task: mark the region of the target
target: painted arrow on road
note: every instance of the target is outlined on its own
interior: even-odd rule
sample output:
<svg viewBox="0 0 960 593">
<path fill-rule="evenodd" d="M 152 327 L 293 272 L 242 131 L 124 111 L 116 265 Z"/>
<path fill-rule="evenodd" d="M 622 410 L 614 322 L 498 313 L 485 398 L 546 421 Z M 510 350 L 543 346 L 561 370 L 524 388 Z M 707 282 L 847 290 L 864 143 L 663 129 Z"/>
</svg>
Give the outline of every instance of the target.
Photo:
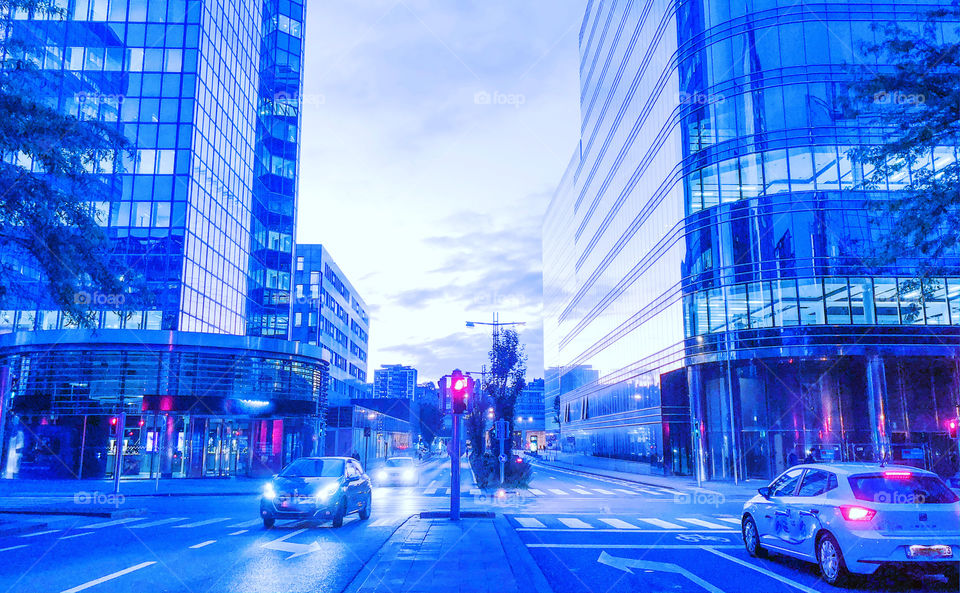
<svg viewBox="0 0 960 593">
<path fill-rule="evenodd" d="M 310 544 L 302 544 L 291 542 L 287 542 L 286 540 L 308 530 L 306 529 L 300 529 L 275 540 L 262 544 L 263 548 L 292 553 L 285 559 L 292 559 L 296 557 L 306 555 L 321 550 L 319 543 L 315 540 Z"/>
<path fill-rule="evenodd" d="M 634 568 L 642 570 L 672 573 L 680 575 L 703 588 L 711 593 L 725 593 L 721 589 L 693 574 L 681 567 L 675 564 L 658 562 L 613 556 L 603 551 L 598 558 L 598 562 L 623 571 L 632 574 Z"/>
</svg>

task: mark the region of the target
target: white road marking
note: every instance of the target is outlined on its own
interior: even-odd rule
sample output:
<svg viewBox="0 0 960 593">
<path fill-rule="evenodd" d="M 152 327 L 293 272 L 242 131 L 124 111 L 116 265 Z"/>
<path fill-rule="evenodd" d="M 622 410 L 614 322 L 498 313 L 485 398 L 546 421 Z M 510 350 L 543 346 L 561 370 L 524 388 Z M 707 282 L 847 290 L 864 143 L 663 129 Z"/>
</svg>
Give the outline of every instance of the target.
<svg viewBox="0 0 960 593">
<path fill-rule="evenodd" d="M 660 492 L 655 491 L 643 488 L 638 488 L 639 491 L 643 493 L 648 494 L 659 496 L 663 494 Z"/>
<path fill-rule="evenodd" d="M 247 528 L 255 526 L 261 523 L 262 519 L 258 518 L 226 526 L 229 528 L 233 529 L 237 528 Z"/>
<path fill-rule="evenodd" d="M 21 544 L 0 549 L 0 552 L 10 551 L 22 548 L 28 547 L 28 545 L 26 544 Z"/>
<path fill-rule="evenodd" d="M 60 531 L 59 529 L 55 529 L 51 530 L 47 530 L 36 532 L 29 533 L 18 536 L 21 538 L 30 538 L 49 534 L 54 533 Z"/>
<path fill-rule="evenodd" d="M 65 590 L 61 593 L 78 593 L 78 592 L 108 581 L 125 575 L 157 563 L 154 561 L 148 561 L 133 566 L 123 570 L 115 572 L 105 576 L 82 584 L 70 589 Z"/>
<path fill-rule="evenodd" d="M 653 518 L 639 518 L 640 521 L 659 527 L 666 529 L 686 529 L 686 527 L 681 525 L 659 519 Z"/>
<path fill-rule="evenodd" d="M 542 491 L 538 489 L 533 488 L 529 488 L 528 491 L 532 494 L 539 496 L 543 496 L 545 493 Z"/>
<path fill-rule="evenodd" d="M 209 540 L 202 542 L 189 547 L 191 549 L 198 549 L 207 546 L 216 542 L 216 540 Z"/>
<path fill-rule="evenodd" d="M 626 494 L 633 495 L 637 494 L 637 491 L 633 490 L 629 490 L 617 488 L 616 491 L 619 492 Z"/>
<path fill-rule="evenodd" d="M 478 496 L 482 494 L 482 491 L 479 489 L 470 489 L 468 493 L 472 496 Z"/>
<path fill-rule="evenodd" d="M 568 493 L 563 490 L 557 489 L 547 489 L 552 493 L 558 495 L 565 495 Z"/>
<path fill-rule="evenodd" d="M 586 495 L 590 495 L 591 493 L 589 491 L 577 488 L 572 488 L 571 490 L 576 493 Z"/>
<path fill-rule="evenodd" d="M 130 526 L 129 529 L 140 529 L 153 527 L 167 524 L 182 521 L 190 519 L 186 517 L 172 517 L 174 518 L 169 518 L 150 522 L 137 525 Z"/>
<path fill-rule="evenodd" d="M 584 544 L 553 543 L 533 543 L 525 545 L 529 548 L 560 548 L 583 549 L 694 549 L 698 550 L 707 548 L 701 545 L 689 544 L 607 544 L 600 543 Z M 742 549 L 743 545 L 718 545 L 709 547 L 713 549 Z"/>
<path fill-rule="evenodd" d="M 226 517 L 228 518 L 218 518 L 205 520 L 186 524 L 173 526 L 173 528 L 190 528 L 208 525 L 220 522 L 228 521 L 232 518 Z"/>
<path fill-rule="evenodd" d="M 438 488 L 427 488 L 423 491 L 423 495 L 432 495 L 436 493 L 437 489 Z"/>
<path fill-rule="evenodd" d="M 577 529 L 592 529 L 593 526 L 577 518 L 558 518 L 559 521 L 565 525 L 570 528 Z"/>
<path fill-rule="evenodd" d="M 542 522 L 535 518 L 525 517 L 515 517 L 517 523 L 526 528 L 544 528 L 545 526 Z"/>
<path fill-rule="evenodd" d="M 727 560 L 748 568 L 752 569 L 764 575 L 779 581 L 789 586 L 804 592 L 805 593 L 819 593 L 814 589 L 810 588 L 778 574 L 717 550 L 722 546 L 712 546 L 710 547 L 702 547 L 703 550 L 707 551 Z"/>
<path fill-rule="evenodd" d="M 67 535 L 63 536 L 59 538 L 58 539 L 62 540 L 75 538 L 79 537 L 93 534 L 95 532 L 91 532 L 87 531 L 89 532 L 75 533 L 77 534 Z"/>
<path fill-rule="evenodd" d="M 608 490 L 596 488 L 593 488 L 594 491 L 604 495 L 613 495 L 614 493 Z"/>
<path fill-rule="evenodd" d="M 245 533 L 249 531 L 246 529 L 242 529 L 237 531 L 236 531 L 229 534 L 231 536 L 239 535 Z"/>
<path fill-rule="evenodd" d="M 370 523 L 370 527 L 379 527 L 392 525 L 396 523 L 396 518 L 389 518 L 387 519 L 379 519 Z"/>
<path fill-rule="evenodd" d="M 726 526 L 695 518 L 677 518 L 677 520 L 681 521 L 702 527 L 710 529 L 720 529 L 724 530 L 729 528 Z"/>
<path fill-rule="evenodd" d="M 722 521 L 730 523 L 737 525 L 741 525 L 741 519 L 734 518 L 720 517 L 715 518 L 720 521 Z"/>
<path fill-rule="evenodd" d="M 308 530 L 306 529 L 299 529 L 270 542 L 262 544 L 260 547 L 290 553 L 292 554 L 285 559 L 290 559 L 319 551 L 321 548 L 317 540 L 309 544 L 302 544 L 285 541 Z"/>
<path fill-rule="evenodd" d="M 628 522 L 619 519 L 613 518 L 599 518 L 600 521 L 605 523 L 615 528 L 622 529 L 637 529 L 637 527 Z"/>
<path fill-rule="evenodd" d="M 121 525 L 133 522 L 141 521 L 145 519 L 144 517 L 136 517 L 132 518 L 126 518 L 110 521 L 92 524 L 86 526 L 82 528 L 87 529 L 97 529 L 105 527 L 109 527 L 119 525 Z"/>
<path fill-rule="evenodd" d="M 436 480 L 432 480 L 428 483 L 427 487 L 433 487 L 436 485 L 437 481 Z"/>
</svg>

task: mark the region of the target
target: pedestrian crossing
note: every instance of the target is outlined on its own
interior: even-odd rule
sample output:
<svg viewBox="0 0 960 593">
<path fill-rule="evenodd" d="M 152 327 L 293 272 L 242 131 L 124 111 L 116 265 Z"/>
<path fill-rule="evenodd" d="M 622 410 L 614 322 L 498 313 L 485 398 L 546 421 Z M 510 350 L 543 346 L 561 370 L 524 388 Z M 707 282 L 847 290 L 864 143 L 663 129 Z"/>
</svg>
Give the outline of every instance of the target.
<svg viewBox="0 0 960 593">
<path fill-rule="evenodd" d="M 739 519 L 732 517 L 678 517 L 667 520 L 655 517 L 637 517 L 623 516 L 613 517 L 591 516 L 572 517 L 566 516 L 539 516 L 535 517 L 512 515 L 508 517 L 519 531 L 551 530 L 556 531 L 664 531 L 732 533 L 739 533 Z"/>
<path fill-rule="evenodd" d="M 611 489 L 579 485 L 562 488 L 541 488 L 533 487 L 517 490 L 522 495 L 529 495 L 537 497 L 604 497 L 628 495 L 658 498 L 662 500 L 671 499 L 676 495 L 676 491 L 651 487 L 646 487 L 633 489 L 619 488 Z M 431 481 L 428 485 L 419 487 L 383 487 L 374 489 L 374 496 L 402 495 L 407 496 L 446 497 L 450 495 L 451 488 L 437 485 L 436 481 Z M 485 492 L 477 488 L 466 488 L 461 491 L 461 496 L 487 496 L 491 492 Z"/>
</svg>

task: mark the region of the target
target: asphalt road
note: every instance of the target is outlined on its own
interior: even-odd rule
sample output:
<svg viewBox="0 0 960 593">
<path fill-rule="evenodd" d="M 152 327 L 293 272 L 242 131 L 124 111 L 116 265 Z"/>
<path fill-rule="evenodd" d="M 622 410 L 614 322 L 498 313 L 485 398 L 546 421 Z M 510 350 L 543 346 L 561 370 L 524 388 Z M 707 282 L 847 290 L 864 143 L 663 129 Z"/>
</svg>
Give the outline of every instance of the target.
<svg viewBox="0 0 960 593">
<path fill-rule="evenodd" d="M 364 522 L 352 515 L 340 529 L 287 522 L 265 531 L 258 517 L 258 500 L 252 496 L 140 498 L 134 504 L 148 507 L 147 516 L 118 520 L 79 518 L 49 519 L 49 529 L 38 533 L 0 538 L 0 593 L 72 593 L 237 591 L 250 592 L 341 591 L 407 517 L 422 511 L 448 509 L 449 470 L 443 462 L 425 464 L 419 486 L 399 488 L 376 487 L 371 520 Z M 492 510 L 506 516 L 555 591 L 565 593 L 656 591 L 750 593 L 836 591 L 819 580 L 815 566 L 783 558 L 753 559 L 744 552 L 738 526 L 743 501 L 643 485 L 539 466 L 529 489 L 492 497 L 469 488 L 469 470 L 463 470 L 463 509 Z M 945 584 L 935 578 L 920 581 L 903 578 L 861 581 L 861 591 L 946 591 Z"/>
</svg>

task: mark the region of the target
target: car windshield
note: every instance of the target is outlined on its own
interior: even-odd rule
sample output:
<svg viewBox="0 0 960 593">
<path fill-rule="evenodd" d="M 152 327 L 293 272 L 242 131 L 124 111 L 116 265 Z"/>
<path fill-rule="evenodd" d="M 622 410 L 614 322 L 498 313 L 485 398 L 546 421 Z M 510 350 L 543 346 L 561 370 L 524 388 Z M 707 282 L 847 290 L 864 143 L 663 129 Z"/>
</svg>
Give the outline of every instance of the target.
<svg viewBox="0 0 960 593">
<path fill-rule="evenodd" d="M 387 460 L 386 465 L 389 467 L 408 467 L 413 465 L 413 458 L 393 458 Z"/>
<path fill-rule="evenodd" d="M 849 477 L 849 482 L 855 497 L 859 500 L 883 503 L 904 504 L 943 504 L 956 502 L 958 498 L 939 477 L 905 472 L 891 472 L 887 474 L 863 475 Z"/>
<path fill-rule="evenodd" d="M 343 474 L 344 466 L 344 461 L 337 459 L 299 459 L 287 466 L 280 474 L 281 477 L 338 477 Z"/>
</svg>

